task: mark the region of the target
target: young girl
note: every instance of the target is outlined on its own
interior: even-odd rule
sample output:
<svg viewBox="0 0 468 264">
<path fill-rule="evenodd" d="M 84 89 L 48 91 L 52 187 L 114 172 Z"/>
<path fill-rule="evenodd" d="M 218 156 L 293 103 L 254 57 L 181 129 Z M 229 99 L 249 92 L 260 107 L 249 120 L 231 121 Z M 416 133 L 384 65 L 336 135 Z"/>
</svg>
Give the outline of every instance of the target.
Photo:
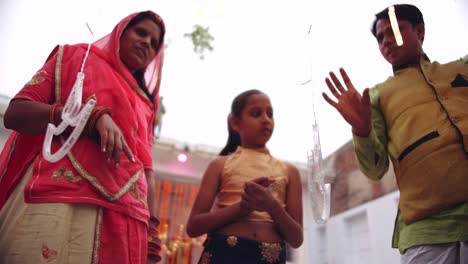
<svg viewBox="0 0 468 264">
<path fill-rule="evenodd" d="M 268 96 L 259 90 L 248 90 L 237 96 L 233 101 L 228 119 L 229 139 L 219 156 L 209 164 L 204 176 L 187 224 L 187 234 L 193 238 L 208 233 L 199 263 L 247 264 L 252 263 L 286 263 L 285 241 L 295 248 L 303 243 L 302 216 L 302 192 L 299 172 L 293 165 L 287 164 L 272 157 L 265 145 L 271 137 L 274 127 L 273 110 Z M 210 210 L 215 200 L 216 204 L 214 210 Z"/>
</svg>

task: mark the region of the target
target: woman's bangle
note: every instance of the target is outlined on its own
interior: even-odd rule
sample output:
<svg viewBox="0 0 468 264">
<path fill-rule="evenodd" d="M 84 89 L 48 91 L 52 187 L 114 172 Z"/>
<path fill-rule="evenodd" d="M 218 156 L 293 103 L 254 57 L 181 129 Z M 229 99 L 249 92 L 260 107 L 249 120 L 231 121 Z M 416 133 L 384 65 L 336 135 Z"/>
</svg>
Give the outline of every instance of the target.
<svg viewBox="0 0 468 264">
<path fill-rule="evenodd" d="M 158 218 L 154 216 L 151 216 L 149 220 L 149 225 L 150 227 L 152 223 L 155 227 L 159 226 L 160 222 Z"/>
<path fill-rule="evenodd" d="M 106 114 L 112 115 L 111 113 L 111 109 L 106 107 L 98 106 L 94 108 L 91 114 L 85 127 L 85 130 L 89 136 L 94 134 L 97 122 L 104 114 Z"/>
<path fill-rule="evenodd" d="M 56 114 L 57 108 L 58 108 L 62 106 L 61 103 L 57 103 L 59 102 L 52 104 L 52 106 L 50 110 L 49 123 L 54 124 L 52 125 L 56 125 L 56 120 L 57 122 L 56 118 L 57 112 Z"/>
<path fill-rule="evenodd" d="M 161 241 L 159 237 L 159 232 L 157 228 L 158 225 L 159 227 L 160 222 L 155 216 L 151 216 L 149 220 L 148 227 L 148 256 L 151 256 L 155 259 L 160 260 L 160 256 L 159 256 L 161 249 Z"/>
<path fill-rule="evenodd" d="M 148 247 L 147 251 L 148 257 L 150 257 L 157 262 L 157 261 L 161 260 L 160 254 L 161 250 L 161 245 L 162 243 L 159 237 L 159 233 L 156 227 L 150 226 L 148 228 Z"/>
</svg>

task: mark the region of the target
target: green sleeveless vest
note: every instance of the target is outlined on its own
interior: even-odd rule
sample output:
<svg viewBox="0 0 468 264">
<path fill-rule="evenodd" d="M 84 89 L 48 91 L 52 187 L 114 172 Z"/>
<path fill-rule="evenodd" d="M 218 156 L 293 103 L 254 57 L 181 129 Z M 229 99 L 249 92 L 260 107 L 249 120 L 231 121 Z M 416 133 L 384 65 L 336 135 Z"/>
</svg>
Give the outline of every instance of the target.
<svg viewBox="0 0 468 264">
<path fill-rule="evenodd" d="M 468 201 L 468 65 L 465 59 L 446 64 L 432 63 L 422 59 L 419 67 L 406 68 L 395 72 L 395 75 L 377 86 L 380 97 L 380 106 L 385 119 L 388 141 L 388 151 L 392 160 L 400 192 L 400 208 L 404 222 L 408 224 L 460 203 Z"/>
</svg>

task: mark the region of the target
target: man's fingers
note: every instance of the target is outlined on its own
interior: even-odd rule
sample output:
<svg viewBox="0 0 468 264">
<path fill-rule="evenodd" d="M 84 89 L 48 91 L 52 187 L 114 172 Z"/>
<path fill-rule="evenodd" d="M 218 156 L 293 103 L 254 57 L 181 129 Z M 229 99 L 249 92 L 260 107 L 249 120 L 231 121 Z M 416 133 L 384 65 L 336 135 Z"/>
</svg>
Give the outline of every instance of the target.
<svg viewBox="0 0 468 264">
<path fill-rule="evenodd" d="M 333 84 L 332 83 L 329 78 L 326 78 L 325 81 L 330 91 L 335 97 L 335 98 L 339 99 L 340 95 Z"/>
<path fill-rule="evenodd" d="M 341 83 L 333 72 L 331 72 L 329 73 L 332 81 L 338 91 L 342 94 L 346 92 L 346 91 L 343 87 Z"/>
<path fill-rule="evenodd" d="M 367 89 L 364 89 L 362 96 L 362 100 L 364 105 L 370 105 L 370 99 L 369 92 L 369 88 L 365 88 Z"/>
<path fill-rule="evenodd" d="M 326 93 L 322 93 L 322 95 L 325 100 L 329 104 L 335 108 L 337 108 L 337 103 L 332 100 Z"/>
<path fill-rule="evenodd" d="M 349 77 L 346 72 L 343 68 L 339 68 L 341 69 L 339 70 L 345 84 L 348 89 L 355 89 Z"/>
<path fill-rule="evenodd" d="M 370 101 L 369 88 L 367 88 L 363 91 L 362 100 L 362 105 L 365 109 L 368 114 L 370 114 L 371 110 L 371 105 Z"/>
</svg>

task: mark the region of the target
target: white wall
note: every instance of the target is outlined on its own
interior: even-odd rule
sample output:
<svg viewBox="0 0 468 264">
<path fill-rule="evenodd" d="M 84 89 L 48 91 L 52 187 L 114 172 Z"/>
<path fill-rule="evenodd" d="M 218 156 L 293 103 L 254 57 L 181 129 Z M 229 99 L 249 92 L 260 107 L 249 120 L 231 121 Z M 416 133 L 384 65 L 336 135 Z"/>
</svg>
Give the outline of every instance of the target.
<svg viewBox="0 0 468 264">
<path fill-rule="evenodd" d="M 331 217 L 325 225 L 318 225 L 309 222 L 306 235 L 309 241 L 307 251 L 308 251 L 307 262 L 300 263 L 333 264 L 393 264 L 400 263 L 400 254 L 398 250 L 391 248 L 392 235 L 397 209 L 399 194 L 398 192 L 393 192 L 373 201 L 354 208 L 335 216 Z"/>
</svg>

